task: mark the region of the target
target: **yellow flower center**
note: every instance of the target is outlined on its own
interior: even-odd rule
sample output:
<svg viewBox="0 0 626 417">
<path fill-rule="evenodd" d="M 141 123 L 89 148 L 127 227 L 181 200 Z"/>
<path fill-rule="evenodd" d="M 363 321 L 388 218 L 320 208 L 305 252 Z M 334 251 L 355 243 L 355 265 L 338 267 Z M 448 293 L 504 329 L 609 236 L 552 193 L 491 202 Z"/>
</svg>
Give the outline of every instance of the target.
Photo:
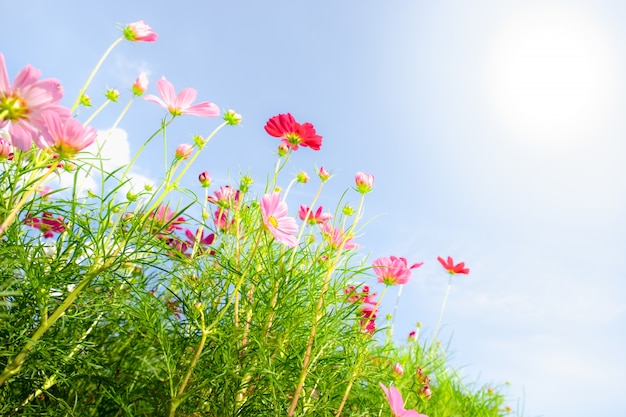
<svg viewBox="0 0 626 417">
<path fill-rule="evenodd" d="M 19 119 L 27 118 L 29 111 L 27 104 L 22 98 L 16 95 L 4 96 L 6 95 L 0 95 L 0 119 L 11 121 L 15 121 Z"/>
<path fill-rule="evenodd" d="M 269 216 L 267 220 L 267 222 L 271 224 L 274 228 L 278 228 L 278 224 L 277 219 L 273 216 Z"/>
</svg>

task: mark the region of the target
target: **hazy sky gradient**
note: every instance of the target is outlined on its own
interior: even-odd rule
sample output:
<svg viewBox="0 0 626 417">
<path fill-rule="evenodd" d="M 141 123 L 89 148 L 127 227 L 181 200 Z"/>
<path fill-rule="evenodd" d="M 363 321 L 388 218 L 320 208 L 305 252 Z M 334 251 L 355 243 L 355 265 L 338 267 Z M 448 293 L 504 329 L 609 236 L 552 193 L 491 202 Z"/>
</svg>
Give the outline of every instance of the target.
<svg viewBox="0 0 626 417">
<path fill-rule="evenodd" d="M 43 70 L 43 76 L 61 79 L 69 106 L 101 54 L 120 33 L 115 26 L 143 19 L 161 35 L 157 44 L 122 44 L 114 51 L 88 91 L 97 103 L 106 86 L 126 92 L 141 69 L 149 72 L 151 93 L 163 74 L 178 88 L 195 87 L 200 97 L 243 114 L 243 127 L 218 133 L 196 167 L 210 170 L 216 187 L 248 170 L 261 184 L 273 164 L 277 141 L 263 132 L 264 121 L 278 113 L 291 112 L 299 120 L 312 122 L 325 140 L 319 153 L 304 148 L 293 156 L 285 172 L 291 175 L 323 165 L 335 174 L 322 201 L 331 210 L 344 189 L 351 186 L 356 170 L 376 175 L 375 191 L 366 200 L 366 217 L 375 218 L 357 240 L 372 257 L 395 255 L 426 263 L 403 290 L 395 334 L 401 341 L 419 320 L 424 338 L 432 335 L 448 280 L 435 258 L 450 255 L 471 267 L 471 275 L 455 277 L 439 338 L 450 345 L 454 364 L 471 380 L 498 385 L 510 380 L 511 407 L 517 408 L 515 397 L 525 396 L 524 415 L 553 417 L 624 416 L 623 393 L 626 284 L 622 265 L 626 248 L 625 97 L 626 5 L 621 2 L 526 1 L 522 2 L 452 1 L 179 2 L 141 1 L 128 2 L 34 1 L 28 5 L 0 0 L 4 31 L 0 45 L 12 77 L 27 63 Z M 122 124 L 133 152 L 157 128 L 163 111 L 152 103 L 138 101 Z M 168 134 L 172 148 L 197 133 L 208 134 L 217 123 L 187 116 L 173 125 Z M 317 185 L 295 187 L 290 194 L 291 211 L 309 201 Z M 162 165 L 141 160 L 136 174 L 158 179 Z M 98 129 L 107 129 L 121 109 L 121 104 L 93 122 Z M 394 303 L 395 291 L 388 292 L 388 309 Z M 349 203 L 356 204 L 359 197 L 349 192 Z"/>
</svg>

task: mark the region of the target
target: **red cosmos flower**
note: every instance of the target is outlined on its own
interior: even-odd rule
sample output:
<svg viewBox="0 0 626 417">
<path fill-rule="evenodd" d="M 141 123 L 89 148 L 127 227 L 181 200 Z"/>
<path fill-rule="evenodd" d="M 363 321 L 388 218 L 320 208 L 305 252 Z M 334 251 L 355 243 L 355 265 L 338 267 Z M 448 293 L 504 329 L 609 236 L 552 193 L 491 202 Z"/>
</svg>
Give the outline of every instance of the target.
<svg viewBox="0 0 626 417">
<path fill-rule="evenodd" d="M 469 274 L 470 269 L 466 268 L 464 262 L 458 263 L 460 264 L 454 265 L 452 257 L 448 256 L 447 261 L 440 257 L 437 258 L 443 267 L 451 274 L 458 274 L 456 273 L 465 274 Z"/>
<path fill-rule="evenodd" d="M 25 224 L 38 229 L 42 232 L 45 238 L 52 238 L 54 235 L 54 233 L 63 233 L 65 230 L 64 220 L 61 216 L 54 218 L 52 214 L 48 212 L 44 212 L 42 216 L 38 218 L 34 217 L 30 214 L 29 214 L 24 221 Z"/>
<path fill-rule="evenodd" d="M 281 138 L 284 144 L 295 151 L 300 145 L 304 147 L 309 147 L 314 150 L 320 150 L 322 143 L 322 136 L 316 134 L 315 128 L 312 124 L 307 122 L 302 124 L 298 123 L 290 113 L 285 114 L 280 114 L 269 119 L 264 128 L 269 135 L 274 137 Z"/>
</svg>

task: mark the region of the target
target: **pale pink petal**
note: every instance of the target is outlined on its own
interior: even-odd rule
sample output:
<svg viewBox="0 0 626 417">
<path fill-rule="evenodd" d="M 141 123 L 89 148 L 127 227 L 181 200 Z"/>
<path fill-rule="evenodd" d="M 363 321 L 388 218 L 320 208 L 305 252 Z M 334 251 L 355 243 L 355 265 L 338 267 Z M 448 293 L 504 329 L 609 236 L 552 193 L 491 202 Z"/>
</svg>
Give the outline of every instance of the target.
<svg viewBox="0 0 626 417">
<path fill-rule="evenodd" d="M 3 54 L 1 52 L 0 54 L 0 91 L 7 91 L 11 89 L 11 86 L 6 67 Z"/>
<path fill-rule="evenodd" d="M 163 100 L 167 104 L 163 107 L 168 108 L 176 103 L 177 98 L 175 94 L 175 90 L 173 85 L 171 82 L 167 81 L 165 77 L 162 77 L 157 83 L 157 88 L 159 93 Z"/>
<path fill-rule="evenodd" d="M 190 88 L 183 88 L 179 93 L 174 102 L 175 108 L 182 110 L 186 110 L 197 97 L 197 90 Z"/>
<path fill-rule="evenodd" d="M 220 112 L 218 106 L 212 103 L 206 102 L 202 102 L 183 109 L 182 113 L 195 115 L 202 117 L 215 117 L 219 116 Z"/>
<path fill-rule="evenodd" d="M 144 98 L 145 100 L 153 102 L 157 104 L 166 109 L 168 109 L 168 104 L 166 103 L 158 97 L 154 95 L 148 95 L 144 96 Z"/>
</svg>

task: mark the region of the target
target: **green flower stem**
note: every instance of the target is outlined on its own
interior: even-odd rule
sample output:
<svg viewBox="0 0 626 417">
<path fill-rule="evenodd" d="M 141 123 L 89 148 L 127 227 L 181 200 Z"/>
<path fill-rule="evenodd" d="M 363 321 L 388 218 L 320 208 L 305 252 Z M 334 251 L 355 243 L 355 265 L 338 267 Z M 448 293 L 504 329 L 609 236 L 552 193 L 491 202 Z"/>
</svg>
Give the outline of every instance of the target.
<svg viewBox="0 0 626 417">
<path fill-rule="evenodd" d="M 451 285 L 453 274 L 450 274 L 450 275 L 447 288 L 445 293 L 444 298 L 442 305 L 437 323 L 432 339 L 431 344 L 433 347 L 436 343 L 436 338 L 438 334 L 441 323 L 446 305 L 447 300 L 451 289 Z"/>
<path fill-rule="evenodd" d="M 111 101 L 112 100 L 108 99 L 92 113 L 84 123 L 83 121 L 83 125 L 86 126 L 106 107 Z"/>
<path fill-rule="evenodd" d="M 339 262 L 343 249 L 348 238 L 352 233 L 360 219 L 361 214 L 364 201 L 364 194 L 362 194 L 354 222 L 346 233 L 345 238 L 337 250 L 337 253 L 333 262 L 329 267 L 323 284 L 316 308 L 314 319 L 308 339 L 301 372 L 297 387 L 296 388 L 293 399 L 289 408 L 287 415 L 289 417 L 293 416 L 302 391 L 309 368 L 312 350 L 319 323 L 323 315 L 322 310 L 323 312 L 324 297 L 328 288 L 333 273 Z"/>
<path fill-rule="evenodd" d="M 177 184 L 182 178 L 189 169 L 193 163 L 198 157 L 200 154 L 200 152 L 213 137 L 221 129 L 229 123 L 224 122 L 221 124 L 212 131 L 204 142 L 204 144 L 189 160 L 185 167 L 177 177 L 174 181 L 174 184 Z"/>
<path fill-rule="evenodd" d="M 4 370 L 0 375 L 0 387 L 11 377 L 18 373 L 28 354 L 32 349 L 36 343 L 64 313 L 73 303 L 78 296 L 91 282 L 96 276 L 110 266 L 108 262 L 87 273 L 84 278 L 51 315 L 46 322 L 40 325 L 19 353 L 9 362 Z M 112 256 L 108 258 L 112 261 L 116 257 Z"/>
<path fill-rule="evenodd" d="M 169 416 L 174 417 L 177 407 L 181 404 L 182 400 L 182 396 L 187 386 L 191 376 L 197 364 L 206 343 L 206 340 L 209 333 L 209 329 L 205 327 L 204 313 L 201 309 L 200 313 L 201 315 L 201 331 L 202 333 L 200 342 L 196 350 L 194 357 L 182 382 L 175 396 L 172 400 L 170 405 Z"/>
<path fill-rule="evenodd" d="M 56 160 L 44 174 L 27 190 L 19 201 L 14 205 L 12 209 L 4 220 L 0 226 L 0 237 L 4 234 L 5 230 L 10 226 L 17 216 L 20 211 L 26 203 L 30 198 L 39 188 L 50 175 L 53 172 L 59 167 L 60 161 Z M 34 175 L 34 170 L 31 175 L 31 179 Z"/>
<path fill-rule="evenodd" d="M 18 411 L 20 407 L 24 407 L 26 405 L 36 397 L 40 395 L 56 384 L 56 378 L 59 373 L 58 369 L 54 374 L 47 378 L 43 385 L 34 392 L 29 395 L 20 405 L 20 406 L 14 410 L 14 413 Z M 82 344 L 88 336 L 93 330 L 99 322 L 105 312 L 100 312 L 97 317 L 91 325 L 80 338 L 78 343 L 67 356 L 66 359 L 67 360 L 71 359 L 76 353 L 78 353 L 83 346 Z"/>
<path fill-rule="evenodd" d="M 78 106 L 81 98 L 84 94 L 94 77 L 97 72 L 103 63 L 112 50 L 124 39 L 124 37 L 120 37 L 112 43 L 102 56 L 92 71 L 87 80 L 81 89 L 74 103 L 71 108 L 71 111 L 74 112 Z"/>
<path fill-rule="evenodd" d="M 277 281 L 273 289 L 272 298 L 270 305 L 270 316 L 266 324 L 264 331 L 266 338 L 268 334 L 272 324 L 275 313 L 275 309 L 277 301 L 278 295 L 278 291 L 280 287 L 280 283 L 281 282 Z M 302 236 L 307 225 L 307 221 L 312 213 L 313 208 L 319 197 L 321 193 L 324 183 L 322 182 L 319 187 L 314 197 L 307 213 L 301 227 L 296 240 L 296 246 L 297 246 Z M 295 259 L 296 252 L 297 251 L 293 250 L 288 265 L 287 270 L 291 270 L 293 263 Z"/>
<path fill-rule="evenodd" d="M 355 368 L 350 378 L 340 405 L 335 414 L 335 417 L 341 416 L 341 413 L 349 396 L 350 391 L 357 376 L 359 367 L 360 367 L 361 359 L 364 355 L 361 355 L 357 348 L 356 356 L 357 358 L 357 363 L 355 364 Z"/>
</svg>

